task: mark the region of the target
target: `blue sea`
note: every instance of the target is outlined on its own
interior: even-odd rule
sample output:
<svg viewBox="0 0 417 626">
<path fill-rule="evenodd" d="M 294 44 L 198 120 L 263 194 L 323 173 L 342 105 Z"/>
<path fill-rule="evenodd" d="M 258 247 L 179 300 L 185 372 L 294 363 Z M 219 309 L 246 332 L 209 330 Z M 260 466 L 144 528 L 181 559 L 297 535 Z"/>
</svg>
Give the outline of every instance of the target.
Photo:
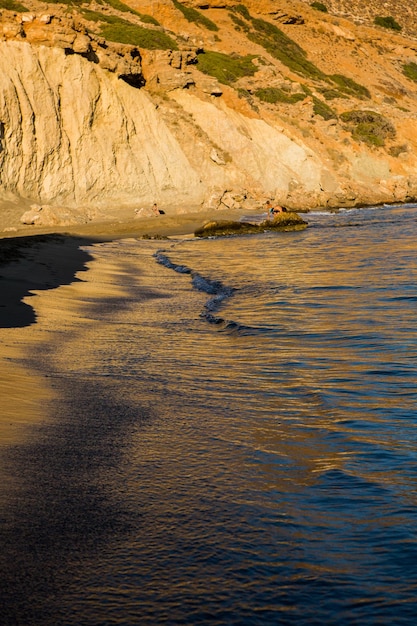
<svg viewBox="0 0 417 626">
<path fill-rule="evenodd" d="M 307 213 L 308 228 L 304 231 L 206 239 L 178 237 L 163 241 L 130 239 L 85 245 L 87 264 L 75 283 L 27 297 L 37 320 L 26 329 L 0 329 L 3 343 L 20 331 L 30 332 L 35 342 L 22 356 L 24 363 L 51 391 L 52 397 L 42 401 L 42 421 L 30 426 L 23 441 L 0 446 L 1 493 L 0 623 L 10 625 L 248 625 L 363 625 L 414 626 L 417 614 L 417 204 Z"/>
</svg>

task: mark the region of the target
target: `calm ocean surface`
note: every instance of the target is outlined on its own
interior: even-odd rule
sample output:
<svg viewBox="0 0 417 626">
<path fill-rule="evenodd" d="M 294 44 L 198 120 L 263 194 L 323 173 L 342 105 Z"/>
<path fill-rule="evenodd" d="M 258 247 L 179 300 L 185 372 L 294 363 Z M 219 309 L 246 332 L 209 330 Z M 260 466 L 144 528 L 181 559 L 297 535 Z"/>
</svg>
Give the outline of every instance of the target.
<svg viewBox="0 0 417 626">
<path fill-rule="evenodd" d="M 38 317 L 30 332 L 43 334 L 38 348 L 27 356 L 26 364 L 47 380 L 55 397 L 44 404 L 45 423 L 33 428 L 33 436 L 23 443 L 1 447 L 3 474 L 10 478 L 0 490 L 2 527 L 0 624 L 12 625 L 182 625 L 415 625 L 417 611 L 417 205 L 308 214 L 309 228 L 305 231 L 208 240 L 180 239 L 165 241 L 126 240 L 93 245 L 87 250 L 93 259 L 75 286 L 64 286 L 28 299 Z M 54 310 L 61 312 L 60 324 L 53 324 Z"/>
</svg>

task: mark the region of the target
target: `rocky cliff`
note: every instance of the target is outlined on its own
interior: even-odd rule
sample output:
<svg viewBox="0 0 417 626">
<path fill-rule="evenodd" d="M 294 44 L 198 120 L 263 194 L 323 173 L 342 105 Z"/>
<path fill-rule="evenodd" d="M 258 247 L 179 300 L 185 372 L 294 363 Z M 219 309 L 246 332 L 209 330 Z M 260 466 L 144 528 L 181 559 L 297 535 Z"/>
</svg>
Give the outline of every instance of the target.
<svg viewBox="0 0 417 626">
<path fill-rule="evenodd" d="M 269 197 L 296 209 L 410 200 L 417 196 L 416 153 L 417 136 L 416 117 L 417 46 L 410 23 L 406 35 L 402 31 L 375 26 L 367 12 L 358 20 L 359 4 L 348 16 L 346 3 L 330 2 L 327 13 L 304 2 L 253 0 L 240 4 L 230 0 L 180 3 L 172 0 L 112 0 L 106 4 L 58 5 L 29 0 L 22 5 L 3 0 L 0 49 L 0 198 L 3 207 L 0 228 L 15 228 L 16 213 L 10 207 L 35 205 L 26 216 L 27 223 L 71 223 L 144 214 L 155 200 L 169 213 L 204 208 L 257 207 Z"/>
</svg>

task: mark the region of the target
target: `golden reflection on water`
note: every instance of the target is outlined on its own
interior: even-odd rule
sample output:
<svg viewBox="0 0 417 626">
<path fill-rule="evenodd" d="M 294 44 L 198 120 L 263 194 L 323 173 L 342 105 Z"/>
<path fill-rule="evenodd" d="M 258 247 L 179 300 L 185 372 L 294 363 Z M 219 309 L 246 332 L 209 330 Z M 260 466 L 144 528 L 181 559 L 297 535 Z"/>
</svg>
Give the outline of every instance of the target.
<svg viewBox="0 0 417 626">
<path fill-rule="evenodd" d="M 45 415 L 42 409 L 43 402 L 50 400 L 52 396 L 52 392 L 47 386 L 43 377 L 37 374 L 29 367 L 23 367 L 20 363 L 23 351 L 16 342 L 8 346 L 12 333 L 8 329 L 7 336 L 7 342 L 1 339 L 4 329 L 0 330 L 1 350 L 2 355 L 0 365 L 0 394 L 1 400 L 0 423 L 0 445 L 15 443 L 28 435 L 27 427 L 45 419 Z M 25 350 L 30 346 L 26 343 Z"/>
<path fill-rule="evenodd" d="M 51 491 L 40 498 L 42 518 L 55 527 L 55 516 L 48 517 L 51 503 L 59 502 L 70 521 L 65 535 L 77 550 L 91 531 L 92 557 L 84 556 L 80 574 L 76 555 L 76 605 L 86 623 L 128 622 L 126 610 L 138 610 L 143 623 L 157 623 L 158 609 L 178 623 L 185 617 L 190 624 L 207 601 L 215 612 L 226 596 L 225 614 L 217 613 L 215 623 L 223 623 L 246 602 L 262 608 L 272 606 L 276 617 L 282 617 L 290 604 L 302 623 L 312 623 L 322 609 L 328 620 L 335 614 L 322 608 L 328 600 L 350 610 L 350 598 L 338 598 L 341 589 L 357 602 L 369 602 L 362 589 L 384 570 L 387 533 L 391 532 L 390 557 L 397 558 L 409 538 L 407 528 L 399 541 L 396 534 L 412 520 L 415 496 L 403 467 L 396 476 L 396 448 L 411 430 L 395 431 L 380 408 L 397 408 L 397 400 L 372 373 L 375 361 L 357 338 L 361 332 L 367 346 L 372 336 L 378 351 L 390 319 L 381 312 L 378 336 L 363 310 L 347 248 L 334 256 L 330 270 L 322 263 L 322 250 L 314 251 L 314 233 L 277 238 L 264 263 L 262 237 L 225 241 L 147 242 L 133 240 L 92 246 L 93 260 L 79 282 L 31 297 L 39 321 L 31 328 L 2 333 L 14 364 L 28 364 L 40 389 L 58 395 L 41 402 L 46 418 L 56 422 L 56 437 L 52 431 L 45 458 L 42 449 L 36 468 L 46 468 L 45 482 Z M 211 296 L 190 286 L 197 274 L 181 274 L 156 263 L 152 255 L 162 246 L 171 260 L 235 290 L 214 312 L 224 323 L 209 324 L 205 307 Z M 58 524 L 57 555 L 56 575 L 62 570 L 61 556 L 65 556 Z M 309 264 L 302 263 L 304 238 L 310 237 Z M 378 363 L 381 368 L 393 364 L 387 351 Z M 394 565 L 381 588 L 390 591 Z M 372 555 L 362 555 L 369 538 L 373 541 Z M 373 463 L 383 453 L 391 455 L 387 463 Z M 379 603 L 379 590 L 375 590 L 371 601 Z M 33 416 L 41 408 L 35 396 Z M 20 376 L 20 370 L 10 369 L 10 376 Z M 379 253 L 387 254 L 384 241 Z M 384 381 L 392 385 L 389 371 Z M 396 513 L 401 498 L 404 509 Z M 281 600 L 289 592 L 288 605 Z"/>
<path fill-rule="evenodd" d="M 238 337 L 240 354 L 253 350 L 253 360 L 230 362 L 230 386 L 234 375 L 253 387 L 252 393 L 255 398 L 257 390 L 266 389 L 274 379 L 279 386 L 270 401 L 264 396 L 256 411 L 265 416 L 261 428 L 252 423 L 254 445 L 288 459 L 293 458 L 297 465 L 300 484 L 317 482 L 317 476 L 331 470 L 347 470 L 355 454 L 355 444 L 407 446 L 407 442 L 398 431 L 390 433 L 390 422 L 380 416 L 382 411 L 413 409 L 413 402 L 395 391 L 395 379 L 396 355 L 387 347 L 392 339 L 413 328 L 414 307 L 401 310 L 401 325 L 398 329 L 397 309 L 385 300 L 393 280 L 412 280 L 413 264 L 406 261 L 414 258 L 414 244 L 411 237 L 409 246 L 385 237 L 375 241 L 355 233 L 358 247 L 367 253 L 354 256 L 350 239 L 345 246 L 342 239 L 328 264 L 323 256 L 322 232 L 297 235 L 297 244 L 276 238 L 275 261 L 269 247 L 266 262 L 262 262 L 262 242 L 258 239 L 247 239 L 244 246 L 238 241 L 228 241 L 227 276 L 229 283 L 241 285 L 219 314 L 244 326 L 256 325 L 258 329 L 278 328 L 278 339 L 271 350 L 269 335 L 256 334 L 256 345 L 252 338 Z M 185 257 L 193 269 L 205 274 L 208 267 L 213 278 L 224 276 L 225 258 L 222 241 L 201 242 L 195 256 L 190 246 Z M 364 471 L 370 478 L 390 484 L 392 471 L 369 473 L 368 465 Z M 388 257 L 396 269 L 384 276 L 380 271 Z M 181 248 L 176 248 L 169 255 L 174 262 L 182 263 Z M 303 242 L 308 239 L 308 262 L 303 262 Z M 251 285 L 263 284 L 263 293 L 251 293 Z M 346 450 L 333 444 L 335 439 L 346 440 Z M 373 305 L 371 318 L 368 309 L 368 289 Z M 221 357 L 227 360 L 227 346 L 220 347 Z M 295 475 L 289 473 L 289 488 L 293 488 Z M 412 363 L 413 347 L 407 358 Z M 387 385 L 382 384 L 379 375 L 383 375 Z M 400 275 L 405 263 L 407 273 Z M 272 311 L 270 324 L 267 311 Z"/>
</svg>

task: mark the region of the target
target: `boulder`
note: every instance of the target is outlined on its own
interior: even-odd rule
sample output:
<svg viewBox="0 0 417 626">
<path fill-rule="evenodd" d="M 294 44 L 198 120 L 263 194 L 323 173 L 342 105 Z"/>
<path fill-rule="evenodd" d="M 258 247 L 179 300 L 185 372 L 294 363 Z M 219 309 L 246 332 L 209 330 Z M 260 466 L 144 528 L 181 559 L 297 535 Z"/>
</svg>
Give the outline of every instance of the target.
<svg viewBox="0 0 417 626">
<path fill-rule="evenodd" d="M 40 222 L 40 217 L 41 219 L 40 213 L 39 211 L 31 209 L 27 211 L 21 216 L 20 221 L 23 225 L 34 225 Z"/>
<path fill-rule="evenodd" d="M 219 236 L 225 236 L 245 234 L 255 234 L 267 231 L 294 231 L 303 230 L 307 227 L 307 223 L 295 212 L 287 212 L 279 214 L 271 220 L 266 220 L 260 223 L 253 222 L 231 221 L 224 220 L 214 221 L 210 221 L 195 231 L 194 235 L 201 238 Z"/>
<path fill-rule="evenodd" d="M 59 207 L 48 205 L 41 206 L 34 204 L 24 213 L 20 219 L 21 224 L 26 225 L 33 225 L 45 227 L 58 226 L 68 226 L 87 223 L 92 219 L 93 215 L 91 212 L 82 208 L 78 209 L 70 209 L 63 207 Z"/>
<path fill-rule="evenodd" d="M 91 42 L 90 38 L 86 35 L 81 34 L 77 34 L 73 44 L 73 51 L 78 54 L 85 54 L 90 50 L 91 46 Z"/>
</svg>

